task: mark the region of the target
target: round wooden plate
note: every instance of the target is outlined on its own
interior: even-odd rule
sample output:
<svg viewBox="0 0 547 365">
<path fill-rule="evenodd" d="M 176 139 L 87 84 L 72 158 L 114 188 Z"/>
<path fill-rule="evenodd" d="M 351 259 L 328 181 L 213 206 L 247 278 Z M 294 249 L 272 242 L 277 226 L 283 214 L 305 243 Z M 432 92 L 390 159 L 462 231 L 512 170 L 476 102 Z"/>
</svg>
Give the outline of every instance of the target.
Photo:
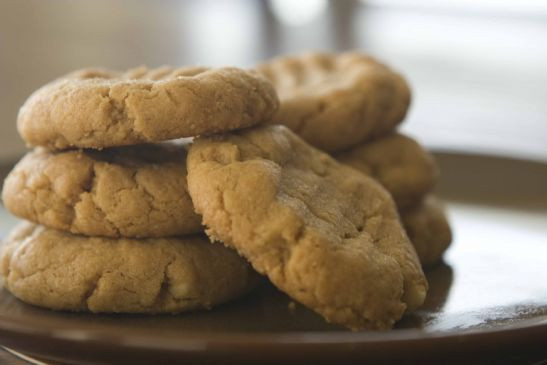
<svg viewBox="0 0 547 365">
<path fill-rule="evenodd" d="M 325 323 L 322 318 L 298 304 L 293 309 L 290 299 L 265 281 L 260 288 L 246 297 L 215 309 L 175 316 L 99 315 L 54 312 L 23 304 L 3 289 L 0 293 L 0 343 L 19 352 L 39 358 L 43 361 L 79 364 L 103 363 L 130 364 L 204 363 L 265 364 L 340 363 L 423 363 L 432 362 L 455 363 L 473 363 L 541 360 L 547 352 L 547 164 L 498 158 L 439 153 L 437 157 L 444 173 L 438 191 L 445 201 L 456 238 L 443 263 L 426 271 L 430 284 L 430 291 L 423 309 L 404 318 L 391 332 L 351 332 L 343 328 Z"/>
</svg>

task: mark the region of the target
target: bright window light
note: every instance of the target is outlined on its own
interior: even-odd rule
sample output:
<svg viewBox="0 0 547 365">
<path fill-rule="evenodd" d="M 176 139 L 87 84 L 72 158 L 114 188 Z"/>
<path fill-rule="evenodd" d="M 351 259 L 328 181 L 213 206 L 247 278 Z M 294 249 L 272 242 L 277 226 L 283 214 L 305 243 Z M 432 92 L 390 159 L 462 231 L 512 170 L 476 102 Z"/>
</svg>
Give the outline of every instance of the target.
<svg viewBox="0 0 547 365">
<path fill-rule="evenodd" d="M 270 6 L 274 15 L 278 20 L 286 25 L 295 26 L 303 25 L 310 22 L 325 12 L 328 6 L 327 0 L 300 0 L 296 1 L 292 0 L 269 0 Z"/>
</svg>

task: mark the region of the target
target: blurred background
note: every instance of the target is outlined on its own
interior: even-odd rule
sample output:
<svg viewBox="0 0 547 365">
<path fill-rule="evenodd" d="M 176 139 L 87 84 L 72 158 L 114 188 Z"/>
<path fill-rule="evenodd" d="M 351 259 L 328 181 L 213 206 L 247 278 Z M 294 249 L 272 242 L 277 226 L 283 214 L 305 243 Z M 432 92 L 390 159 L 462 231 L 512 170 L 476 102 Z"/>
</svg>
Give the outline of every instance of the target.
<svg viewBox="0 0 547 365">
<path fill-rule="evenodd" d="M 77 68 L 92 66 L 123 69 L 144 64 L 149 66 L 195 64 L 249 66 L 279 54 L 309 50 L 334 50 L 357 49 L 371 53 L 405 74 L 413 87 L 413 106 L 402 129 L 421 140 L 426 146 L 438 150 L 501 155 L 547 161 L 547 2 L 508 0 L 425 0 L 421 1 L 375 0 L 368 1 L 346 0 L 193 0 L 184 1 L 160 0 L 153 1 L 137 0 L 0 0 L 0 164 L 6 164 L 17 159 L 26 149 L 17 134 L 15 124 L 18 108 L 33 90 L 52 79 Z"/>
</svg>

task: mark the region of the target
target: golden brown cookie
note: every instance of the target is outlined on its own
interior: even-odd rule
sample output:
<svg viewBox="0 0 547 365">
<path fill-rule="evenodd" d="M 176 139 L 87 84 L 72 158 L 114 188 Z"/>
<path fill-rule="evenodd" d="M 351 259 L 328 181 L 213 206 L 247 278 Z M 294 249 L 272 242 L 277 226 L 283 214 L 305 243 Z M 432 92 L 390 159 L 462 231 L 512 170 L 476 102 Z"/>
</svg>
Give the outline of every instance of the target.
<svg viewBox="0 0 547 365">
<path fill-rule="evenodd" d="M 162 237 L 201 232 L 201 218 L 195 214 L 192 203 L 187 191 L 186 172 L 186 145 L 172 143 L 120 147 L 101 150 L 76 150 L 60 152 L 51 152 L 40 147 L 28 153 L 16 166 L 5 180 L 2 196 L 6 208 L 19 217 L 53 228 L 93 236 L 120 237 Z"/>
<path fill-rule="evenodd" d="M 452 233 L 445 213 L 441 203 L 435 196 L 429 195 L 420 205 L 401 214 L 401 219 L 409 237 L 414 247 L 423 266 L 430 266 L 439 262 L 442 258 L 443 254 L 449 246 L 452 240 Z"/>
<path fill-rule="evenodd" d="M 400 210 L 419 204 L 423 197 L 433 189 L 439 174 L 439 170 L 432 156 L 412 138 L 396 133 L 356 146 L 349 150 L 334 155 L 337 160 L 355 168 L 379 181 L 392 195 Z"/>
<path fill-rule="evenodd" d="M 278 107 L 278 100 L 271 84 L 259 75 L 235 68 L 210 69 L 195 67 L 176 69 L 165 67 L 151 70 L 144 68 L 130 70 L 125 73 L 94 69 L 77 71 L 42 87 L 31 95 L 20 110 L 18 118 L 18 130 L 29 146 L 44 146 L 56 149 L 62 149 L 70 147 L 97 148 L 153 142 L 230 130 L 255 125 L 269 118 Z"/>
<path fill-rule="evenodd" d="M 313 146 L 329 152 L 342 150 L 358 144 L 368 139 L 382 135 L 391 130 L 403 120 L 409 106 L 411 94 L 408 85 L 402 76 L 370 57 L 357 52 L 347 52 L 340 54 L 318 53 L 307 53 L 291 56 L 280 57 L 258 66 L 256 70 L 272 82 L 279 96 L 281 103 L 279 110 L 271 120 L 271 124 L 285 124 Z"/>
<path fill-rule="evenodd" d="M 204 235 L 165 239 L 115 239 L 80 236 L 24 222 L 14 230 L 3 245 L 0 260 L 0 268 L 5 288 L 24 302 L 43 307 L 59 310 L 128 313 L 174 313 L 201 308 L 208 308 L 245 294 L 257 280 L 256 274 L 236 252 L 216 244 L 211 244 Z"/>
<path fill-rule="evenodd" d="M 403 315 L 405 309 L 412 310 L 421 305 L 426 295 L 427 284 L 416 255 L 402 227 L 394 204 L 388 192 L 372 179 L 353 169 L 337 162 L 328 155 L 310 146 L 284 126 L 269 126 L 244 130 L 236 133 L 199 138 L 190 148 L 187 162 L 189 191 L 197 212 L 201 214 L 210 236 L 238 250 L 240 254 L 248 259 L 256 270 L 267 275 L 276 286 L 300 302 L 321 314 L 330 322 L 342 324 L 353 329 L 372 328 L 388 328 Z"/>
</svg>

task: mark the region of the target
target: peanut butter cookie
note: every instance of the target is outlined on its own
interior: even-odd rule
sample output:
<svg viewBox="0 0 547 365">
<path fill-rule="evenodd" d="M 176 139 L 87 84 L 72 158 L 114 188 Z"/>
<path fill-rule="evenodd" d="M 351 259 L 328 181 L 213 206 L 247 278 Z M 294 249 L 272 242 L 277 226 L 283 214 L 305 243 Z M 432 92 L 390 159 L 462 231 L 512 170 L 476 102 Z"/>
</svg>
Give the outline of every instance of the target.
<svg viewBox="0 0 547 365">
<path fill-rule="evenodd" d="M 449 246 L 452 240 L 452 232 L 445 213 L 441 203 L 434 195 L 428 195 L 420 205 L 401 214 L 401 219 L 409 237 L 414 247 L 423 266 L 430 266 L 439 262 L 442 258 L 443 254 Z"/>
<path fill-rule="evenodd" d="M 14 230 L 3 245 L 0 257 L 0 268 L 5 288 L 26 303 L 57 310 L 127 313 L 174 313 L 201 308 L 208 308 L 242 295 L 252 288 L 257 280 L 256 274 L 247 263 L 233 251 L 217 244 L 212 244 L 204 235 L 188 236 L 179 238 L 138 240 L 134 239 L 115 239 L 80 236 L 27 223 L 23 223 Z"/>
<path fill-rule="evenodd" d="M 355 51 L 340 54 L 310 53 L 276 58 L 256 67 L 257 71 L 262 74 L 272 82 L 279 96 L 281 103 L 280 108 L 271 120 L 271 124 L 284 124 L 294 131 L 315 147 L 331 152 L 346 149 L 367 140 L 381 135 L 393 129 L 405 116 L 410 103 L 411 94 L 408 85 L 402 76 L 370 57 Z"/>
<path fill-rule="evenodd" d="M 398 133 L 395 133 L 357 146 L 349 150 L 334 155 L 337 160 L 355 168 L 379 181 L 392 195 L 399 209 L 405 209 L 409 207 L 418 205 L 424 196 L 433 189 L 439 175 L 439 170 L 432 156 L 413 139 Z"/>
<path fill-rule="evenodd" d="M 120 237 L 161 237 L 202 232 L 201 218 L 195 214 L 191 199 L 187 192 L 186 171 L 186 145 L 165 142 L 161 144 L 140 145 L 112 148 L 100 151 L 92 150 L 79 150 L 51 152 L 40 147 L 28 153 L 16 166 L 4 181 L 3 200 L 6 208 L 19 217 L 53 228 L 93 236 Z"/>
<path fill-rule="evenodd" d="M 29 146 L 44 146 L 55 149 L 62 149 L 70 147 L 97 148 L 153 142 L 230 130 L 258 124 L 269 118 L 279 106 L 277 96 L 271 84 L 259 75 L 235 68 L 210 69 L 195 67 L 176 69 L 165 67 L 152 70 L 141 68 L 130 70 L 124 73 L 95 69 L 77 71 L 51 83 L 34 92 L 20 109 L 18 120 L 18 130 Z"/>
<path fill-rule="evenodd" d="M 189 191 L 197 212 L 203 215 L 203 220 L 211 237 L 237 249 L 240 254 L 249 260 L 257 271 L 268 276 L 275 285 L 295 299 L 324 316 L 330 322 L 345 325 L 355 330 L 365 328 L 390 328 L 406 311 L 420 307 L 426 295 L 427 284 L 417 257 L 401 225 L 394 203 L 386 190 L 372 179 L 354 169 L 339 163 L 329 156 L 310 146 L 284 126 L 265 126 L 229 134 L 198 138 L 190 148 L 187 162 Z"/>
</svg>

